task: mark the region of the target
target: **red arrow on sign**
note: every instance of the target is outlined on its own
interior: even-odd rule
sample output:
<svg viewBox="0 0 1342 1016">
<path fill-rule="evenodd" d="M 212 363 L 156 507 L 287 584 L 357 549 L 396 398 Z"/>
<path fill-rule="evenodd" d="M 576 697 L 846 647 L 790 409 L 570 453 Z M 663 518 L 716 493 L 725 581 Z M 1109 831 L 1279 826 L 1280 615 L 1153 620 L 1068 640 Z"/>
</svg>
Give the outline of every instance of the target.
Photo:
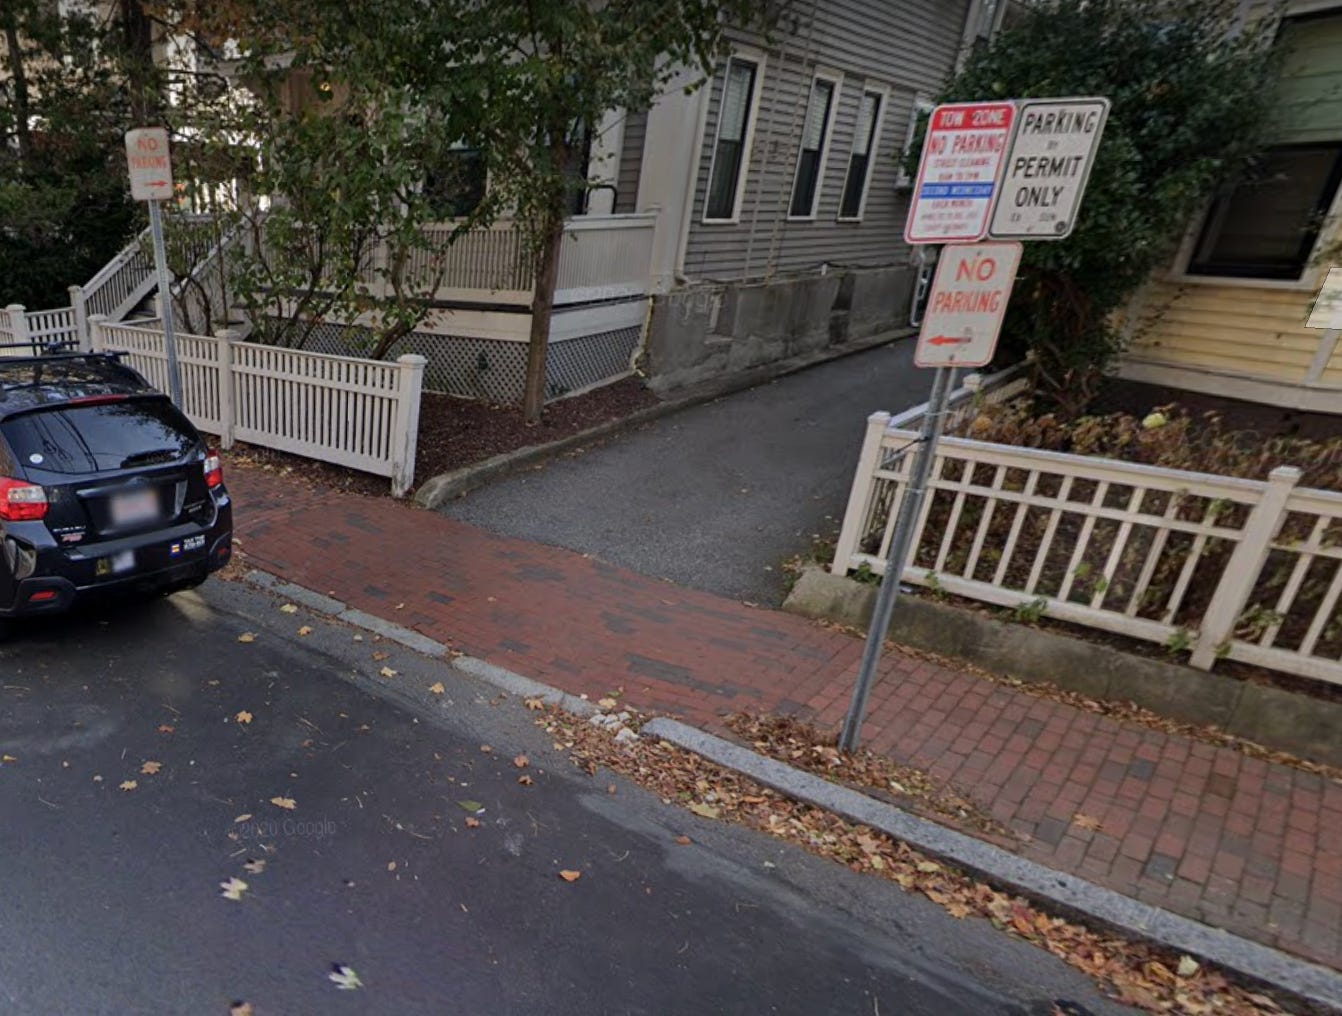
<svg viewBox="0 0 1342 1016">
<path fill-rule="evenodd" d="M 962 337 L 940 335 L 931 337 L 927 340 L 928 344 L 935 346 L 967 344 L 973 340 L 968 337 Z"/>
<path fill-rule="evenodd" d="M 151 180 L 144 183 L 149 186 L 168 186 L 171 182 L 167 180 Z"/>
</svg>

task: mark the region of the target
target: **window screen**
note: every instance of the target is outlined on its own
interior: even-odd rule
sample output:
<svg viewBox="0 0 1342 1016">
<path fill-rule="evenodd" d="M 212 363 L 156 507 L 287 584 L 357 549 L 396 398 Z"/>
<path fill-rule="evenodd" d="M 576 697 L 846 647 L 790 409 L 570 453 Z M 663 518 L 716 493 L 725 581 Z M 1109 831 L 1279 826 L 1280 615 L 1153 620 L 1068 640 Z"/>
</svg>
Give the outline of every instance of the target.
<svg viewBox="0 0 1342 1016">
<path fill-rule="evenodd" d="M 1298 279 L 1305 268 L 1342 175 L 1342 142 L 1281 146 L 1267 150 L 1252 170 L 1218 197 L 1211 208 L 1187 269 L 1190 274 L 1288 280 Z"/>
<path fill-rule="evenodd" d="M 757 67 L 753 63 L 733 58 L 728 65 L 724 84 L 713 163 L 705 214 L 709 219 L 730 219 L 734 215 L 738 183 L 743 164 L 744 144 L 755 85 Z"/>
<path fill-rule="evenodd" d="M 864 92 L 859 110 L 859 114 L 854 136 L 854 147 L 850 157 L 840 208 L 840 218 L 855 218 L 860 214 L 865 193 L 875 138 L 881 112 L 881 94 L 873 92 Z"/>
<path fill-rule="evenodd" d="M 790 212 L 794 216 L 813 216 L 821 168 L 821 160 L 824 148 L 835 87 L 833 82 L 818 79 L 813 82 L 808 102 Z"/>
</svg>

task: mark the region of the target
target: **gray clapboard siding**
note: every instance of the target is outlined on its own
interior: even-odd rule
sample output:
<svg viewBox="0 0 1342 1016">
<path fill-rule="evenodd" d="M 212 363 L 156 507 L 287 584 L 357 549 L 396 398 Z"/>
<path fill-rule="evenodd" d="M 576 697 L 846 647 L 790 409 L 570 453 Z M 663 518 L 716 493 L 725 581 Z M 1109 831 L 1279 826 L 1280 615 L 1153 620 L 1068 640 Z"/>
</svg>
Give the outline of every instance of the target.
<svg viewBox="0 0 1342 1016">
<path fill-rule="evenodd" d="M 712 81 L 684 268 L 689 279 L 722 281 L 804 272 L 826 262 L 836 266 L 871 267 L 906 263 L 908 252 L 902 238 L 908 193 L 896 190 L 897 167 L 916 93 L 935 94 L 949 77 L 960 47 L 969 0 L 811 0 L 799 7 L 800 21 L 797 32 L 776 37 L 768 48 L 760 38 L 736 32 L 735 42 L 766 51 L 766 58 L 746 186 L 736 224 L 706 224 L 702 221 L 723 82 L 722 70 Z M 813 222 L 787 220 L 807 97 L 816 69 L 843 75 L 817 215 Z M 863 90 L 867 87 L 889 92 L 862 223 L 836 222 Z"/>
<path fill-rule="evenodd" d="M 648 117 L 647 111 L 629 112 L 625 115 L 623 141 L 616 180 L 617 192 L 614 212 L 618 214 L 635 212 L 641 165 L 643 157 Z"/>
</svg>

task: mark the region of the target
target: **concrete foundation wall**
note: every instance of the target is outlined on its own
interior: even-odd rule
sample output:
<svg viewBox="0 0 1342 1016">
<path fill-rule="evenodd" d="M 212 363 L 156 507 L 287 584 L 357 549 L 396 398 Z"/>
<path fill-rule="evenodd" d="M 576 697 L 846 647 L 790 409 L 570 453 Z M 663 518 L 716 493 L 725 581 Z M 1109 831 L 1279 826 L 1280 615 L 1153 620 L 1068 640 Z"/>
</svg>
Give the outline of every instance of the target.
<svg viewBox="0 0 1342 1016">
<path fill-rule="evenodd" d="M 656 296 L 650 321 L 644 367 L 653 386 L 662 391 L 726 376 L 782 360 L 843 347 L 848 342 L 906 326 L 909 299 L 914 276 L 909 267 L 857 271 L 838 270 L 797 278 L 751 283 L 701 284 Z"/>
</svg>

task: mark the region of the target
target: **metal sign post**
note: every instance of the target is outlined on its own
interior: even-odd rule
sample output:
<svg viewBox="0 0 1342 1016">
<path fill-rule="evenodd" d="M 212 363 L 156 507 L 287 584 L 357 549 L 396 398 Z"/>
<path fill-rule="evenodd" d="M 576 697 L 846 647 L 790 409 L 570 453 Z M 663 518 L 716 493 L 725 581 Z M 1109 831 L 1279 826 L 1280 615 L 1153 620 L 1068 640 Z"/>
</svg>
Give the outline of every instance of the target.
<svg viewBox="0 0 1342 1016">
<path fill-rule="evenodd" d="M 903 564 L 908 556 L 915 526 L 921 510 L 935 455 L 935 447 L 942 430 L 949 397 L 953 368 L 944 367 L 936 369 L 932 391 L 922 423 L 918 449 L 901 503 L 884 576 L 879 589 L 865 645 L 858 678 L 839 741 L 839 749 L 850 753 L 856 749 L 871 687 L 900 586 Z"/>
<path fill-rule="evenodd" d="M 145 200 L 148 204 L 159 299 L 164 329 L 170 397 L 180 409 L 183 400 L 180 371 L 175 338 L 173 305 L 162 222 L 160 202 L 174 197 L 168 136 L 164 128 L 139 128 L 127 132 L 125 137 L 132 195 L 135 200 Z"/>
<path fill-rule="evenodd" d="M 917 366 L 937 368 L 915 456 L 900 504 L 884 575 L 872 616 L 857 682 L 839 743 L 841 750 L 853 752 L 857 745 L 871 687 L 921 513 L 949 403 L 951 380 L 955 368 L 985 366 L 992 358 L 1022 252 L 1020 243 L 947 244 L 941 251 L 914 357 Z"/>
</svg>

